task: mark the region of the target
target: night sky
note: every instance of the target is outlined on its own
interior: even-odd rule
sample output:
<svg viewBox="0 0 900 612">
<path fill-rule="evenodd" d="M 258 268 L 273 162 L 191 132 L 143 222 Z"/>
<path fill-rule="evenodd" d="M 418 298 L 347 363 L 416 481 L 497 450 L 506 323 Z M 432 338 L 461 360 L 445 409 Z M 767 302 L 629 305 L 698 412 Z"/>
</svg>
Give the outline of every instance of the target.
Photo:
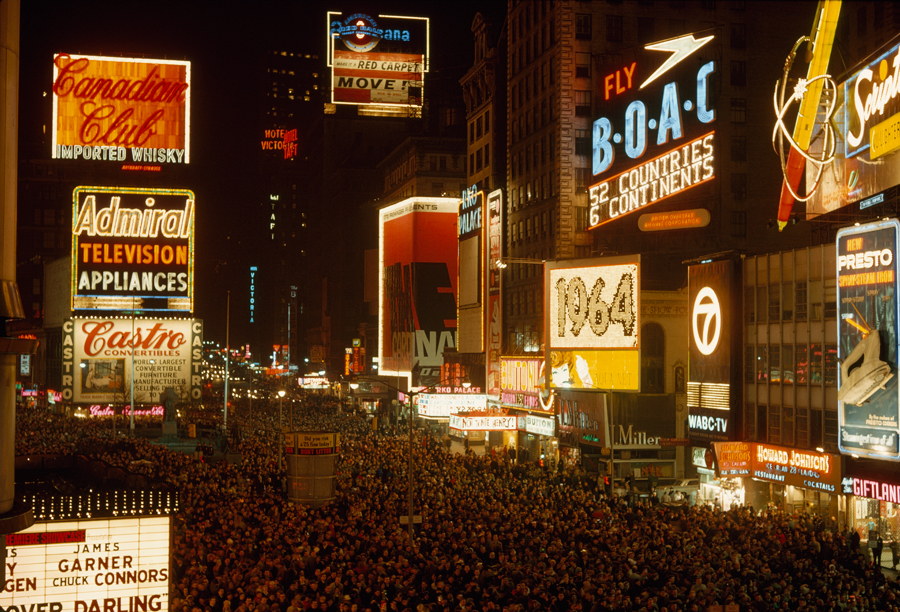
<svg viewBox="0 0 900 612">
<path fill-rule="evenodd" d="M 432 68 L 458 66 L 462 75 L 472 66 L 473 42 L 470 27 L 476 12 L 483 11 L 503 18 L 506 0 L 436 2 L 322 2 L 318 0 L 241 3 L 196 1 L 168 2 L 134 2 L 22 0 L 21 12 L 20 101 L 19 152 L 33 150 L 50 160 L 50 137 L 42 135 L 43 126 L 50 123 L 53 54 L 61 52 L 114 56 L 163 58 L 192 61 L 191 161 L 167 187 L 192 189 L 197 196 L 196 231 L 195 317 L 205 320 L 205 338 L 224 342 L 225 287 L 217 280 L 216 268 L 228 255 L 248 220 L 245 211 L 257 198 L 255 186 L 259 137 L 257 121 L 258 92 L 257 65 L 261 53 L 274 48 L 326 55 L 326 11 L 360 11 L 372 14 L 399 14 L 431 17 Z"/>
</svg>

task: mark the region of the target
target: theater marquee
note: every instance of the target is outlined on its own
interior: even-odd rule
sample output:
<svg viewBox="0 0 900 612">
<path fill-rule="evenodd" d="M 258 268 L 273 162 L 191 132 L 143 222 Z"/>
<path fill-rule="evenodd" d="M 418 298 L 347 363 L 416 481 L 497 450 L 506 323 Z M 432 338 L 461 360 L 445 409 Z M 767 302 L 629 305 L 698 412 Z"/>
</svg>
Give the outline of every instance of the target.
<svg viewBox="0 0 900 612">
<path fill-rule="evenodd" d="M 134 611 L 139 610 L 159 611 L 168 609 L 168 596 L 170 580 L 170 516 L 39 523 L 21 532 L 7 536 L 6 579 L 5 589 L 0 591 L 0 610 L 57 612 L 100 612 L 110 610 Z"/>
<path fill-rule="evenodd" d="M 193 312 L 194 240 L 194 194 L 190 190 L 119 187 L 93 187 L 79 186 L 73 191 L 72 310 L 125 310 L 176 311 L 188 313 Z"/>
</svg>

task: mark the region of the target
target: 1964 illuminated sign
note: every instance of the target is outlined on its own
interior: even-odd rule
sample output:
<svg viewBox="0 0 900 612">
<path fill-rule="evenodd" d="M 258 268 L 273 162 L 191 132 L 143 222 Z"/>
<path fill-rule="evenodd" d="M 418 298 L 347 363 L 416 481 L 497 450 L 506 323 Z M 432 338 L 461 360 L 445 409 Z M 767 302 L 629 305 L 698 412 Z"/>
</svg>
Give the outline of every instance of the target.
<svg viewBox="0 0 900 612">
<path fill-rule="evenodd" d="M 590 187 L 590 224 L 593 228 L 701 184 L 714 178 L 714 134 L 707 126 L 716 120 L 716 111 L 710 105 L 710 81 L 717 68 L 715 61 L 702 61 L 697 69 L 687 69 L 696 62 L 683 62 L 712 40 L 713 36 L 696 39 L 691 34 L 648 46 L 644 49 L 655 53 L 641 55 L 640 61 L 633 62 L 624 70 L 627 86 L 614 88 L 617 94 L 629 91 L 633 82 L 644 79 L 638 90 L 640 98 L 631 100 L 616 118 L 616 98 L 603 108 L 612 108 L 593 122 L 592 139 L 593 148 L 592 169 L 596 177 L 617 169 L 619 173 Z M 668 146 L 651 160 L 633 167 L 631 160 L 640 160 L 649 152 Z M 608 100 L 613 79 L 607 77 L 603 88 Z M 659 65 L 659 51 L 671 53 L 669 57 Z M 663 83 L 662 92 L 648 86 L 658 80 Z M 677 142 L 690 135 L 694 138 L 685 144 Z M 643 77 L 655 65 L 659 66 L 651 76 Z M 694 116 L 693 124 L 686 121 Z"/>
</svg>

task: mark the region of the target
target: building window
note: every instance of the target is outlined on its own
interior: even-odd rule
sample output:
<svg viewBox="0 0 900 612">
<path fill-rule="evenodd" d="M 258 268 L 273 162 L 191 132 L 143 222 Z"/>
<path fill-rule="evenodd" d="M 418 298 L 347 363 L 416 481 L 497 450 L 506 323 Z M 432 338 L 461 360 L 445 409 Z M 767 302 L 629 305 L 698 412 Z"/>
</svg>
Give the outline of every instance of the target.
<svg viewBox="0 0 900 612">
<path fill-rule="evenodd" d="M 586 190 L 589 181 L 591 177 L 590 169 L 586 168 L 575 168 L 575 183 L 576 191 L 580 193 Z"/>
<path fill-rule="evenodd" d="M 587 206 L 574 206 L 574 215 L 575 231 L 585 231 L 589 225 L 589 212 L 590 208 Z"/>
<path fill-rule="evenodd" d="M 443 183 L 432 183 L 432 197 L 440 197 L 444 195 Z"/>
<path fill-rule="evenodd" d="M 730 100 L 731 110 L 731 121 L 734 123 L 746 123 L 746 99 L 742 98 L 733 98 Z"/>
<path fill-rule="evenodd" d="M 730 44 L 732 49 L 746 49 L 746 25 L 743 23 L 732 23 L 730 29 Z"/>
<path fill-rule="evenodd" d="M 746 199 L 747 195 L 747 175 L 744 173 L 731 173 L 731 189 L 732 199 L 738 201 L 742 201 Z"/>
<path fill-rule="evenodd" d="M 867 7 L 862 5 L 857 11 L 857 36 L 862 37 L 866 36 L 867 28 Z"/>
<path fill-rule="evenodd" d="M 485 144 L 484 149 L 484 165 L 486 168 L 490 166 L 490 144 Z"/>
<path fill-rule="evenodd" d="M 768 347 L 765 345 L 757 345 L 756 358 L 756 381 L 759 383 L 766 383 L 768 380 Z"/>
<path fill-rule="evenodd" d="M 662 327 L 656 323 L 649 323 L 641 327 L 641 337 L 642 341 L 641 352 L 641 393 L 665 393 L 665 336 Z"/>
<path fill-rule="evenodd" d="M 794 384 L 794 353 L 792 345 L 783 345 L 781 350 L 782 366 L 782 384 Z"/>
<path fill-rule="evenodd" d="M 731 211 L 732 224 L 731 233 L 732 237 L 742 238 L 747 236 L 747 213 L 744 211 Z"/>
<path fill-rule="evenodd" d="M 835 386 L 837 379 L 837 373 L 839 366 L 839 362 L 837 358 L 837 346 L 834 344 L 825 344 L 824 363 L 824 381 L 826 385 Z"/>
<path fill-rule="evenodd" d="M 482 149 L 478 149 L 475 154 L 475 168 L 476 172 L 481 170 L 483 166 L 482 162 L 483 160 L 482 156 L 483 154 Z"/>
<path fill-rule="evenodd" d="M 746 62 L 742 61 L 731 61 L 730 80 L 730 84 L 733 86 L 746 86 Z"/>
<path fill-rule="evenodd" d="M 592 16 L 589 14 L 576 14 L 576 23 L 575 38 L 581 40 L 590 40 L 592 36 Z"/>
<path fill-rule="evenodd" d="M 475 171 L 475 167 L 474 154 L 470 154 L 469 157 L 469 176 L 474 175 Z"/>
<path fill-rule="evenodd" d="M 747 156 L 747 144 L 745 136 L 731 136 L 731 161 L 736 162 L 746 162 Z"/>
<path fill-rule="evenodd" d="M 575 151 L 576 155 L 584 155 L 586 156 L 591 154 L 591 145 L 590 138 L 588 135 L 588 130 L 584 129 L 575 129 Z"/>
<path fill-rule="evenodd" d="M 591 91 L 575 91 L 575 116 L 590 117 L 591 115 Z"/>
<path fill-rule="evenodd" d="M 638 42 L 642 44 L 653 42 L 655 38 L 654 29 L 654 19 L 651 17 L 638 17 Z"/>
<path fill-rule="evenodd" d="M 588 53 L 575 53 L 576 77 L 583 78 L 590 78 L 591 74 L 591 55 Z"/>
<path fill-rule="evenodd" d="M 614 15 L 607 15 L 607 42 L 622 42 L 623 38 L 623 17 Z"/>
<path fill-rule="evenodd" d="M 483 133 L 483 116 L 479 116 L 476 120 L 476 128 L 475 133 L 476 139 L 480 138 Z"/>
<path fill-rule="evenodd" d="M 490 111 L 485 111 L 484 116 L 484 133 L 487 134 L 490 132 Z"/>
</svg>

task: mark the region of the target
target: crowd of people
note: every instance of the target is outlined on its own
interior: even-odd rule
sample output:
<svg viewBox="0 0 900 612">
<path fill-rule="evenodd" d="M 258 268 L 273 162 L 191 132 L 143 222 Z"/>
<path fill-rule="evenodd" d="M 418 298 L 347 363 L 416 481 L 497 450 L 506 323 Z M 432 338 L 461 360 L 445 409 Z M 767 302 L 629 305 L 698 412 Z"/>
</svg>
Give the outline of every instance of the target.
<svg viewBox="0 0 900 612">
<path fill-rule="evenodd" d="M 423 518 L 412 541 L 399 517 L 407 514 L 409 433 L 404 424 L 378 431 L 362 416 L 343 413 L 335 398 L 319 396 L 305 398 L 294 425 L 299 429 L 340 431 L 342 440 L 334 500 L 318 509 L 287 503 L 276 450 L 265 438 L 241 435 L 232 450 L 241 453 L 240 463 L 203 461 L 139 438 L 112 438 L 111 428 L 100 420 L 74 419 L 21 409 L 17 421 L 17 453 L 90 452 L 112 464 L 127 467 L 142 459 L 141 467 L 179 487 L 181 508 L 174 520 L 174 545 L 170 609 L 177 612 L 429 611 L 580 611 L 633 610 L 647 612 L 705 611 L 714 605 L 738 604 L 742 612 L 781 610 L 853 611 L 900 610 L 898 585 L 862 557 L 858 541 L 815 517 L 798 519 L 771 509 L 760 513 L 743 506 L 724 511 L 708 506 L 630 505 L 622 498 L 607 494 L 595 479 L 515 465 L 503 454 L 455 454 L 423 431 L 414 431 L 414 509 Z"/>
</svg>

